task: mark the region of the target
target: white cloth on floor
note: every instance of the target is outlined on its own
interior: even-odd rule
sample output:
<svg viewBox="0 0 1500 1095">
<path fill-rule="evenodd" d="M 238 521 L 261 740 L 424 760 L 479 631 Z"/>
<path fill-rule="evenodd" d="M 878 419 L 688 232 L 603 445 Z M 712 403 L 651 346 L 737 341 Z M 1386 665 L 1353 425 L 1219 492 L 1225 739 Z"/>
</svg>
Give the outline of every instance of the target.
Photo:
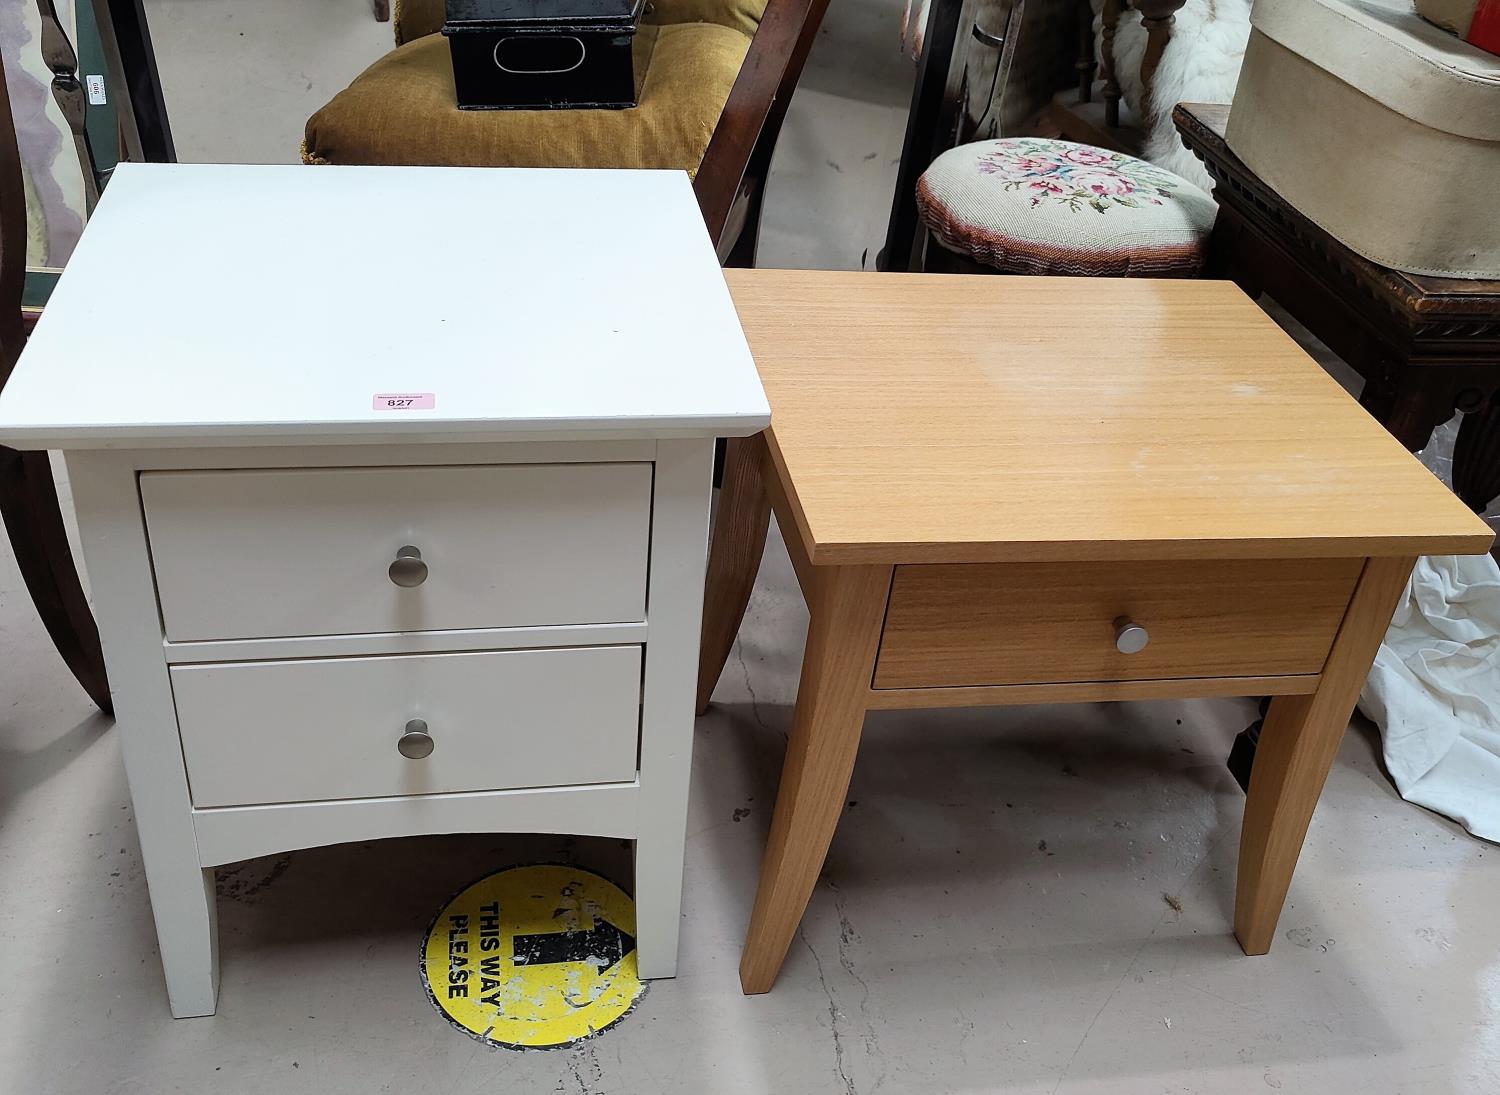
<svg viewBox="0 0 1500 1095">
<path fill-rule="evenodd" d="M 1360 708 L 1380 729 L 1386 766 L 1402 798 L 1453 818 L 1475 835 L 1500 843 L 1500 569 L 1491 556 L 1442 556 L 1419 559 L 1360 697 Z"/>
</svg>

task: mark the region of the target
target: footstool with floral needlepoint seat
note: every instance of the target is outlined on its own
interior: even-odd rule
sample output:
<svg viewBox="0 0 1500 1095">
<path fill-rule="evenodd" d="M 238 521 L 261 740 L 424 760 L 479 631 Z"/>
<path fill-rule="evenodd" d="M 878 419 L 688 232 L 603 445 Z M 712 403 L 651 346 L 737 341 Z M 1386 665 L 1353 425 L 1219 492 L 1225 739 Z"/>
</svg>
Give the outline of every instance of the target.
<svg viewBox="0 0 1500 1095">
<path fill-rule="evenodd" d="M 1102 148 L 1047 138 L 1015 137 L 963 144 L 940 155 L 921 177 L 917 189 L 918 214 L 928 237 L 924 269 L 966 270 L 973 266 L 1007 273 L 1110 276 L 1193 277 L 1201 271 L 1217 208 L 1211 197 L 1189 180 L 1141 159 Z"/>
</svg>

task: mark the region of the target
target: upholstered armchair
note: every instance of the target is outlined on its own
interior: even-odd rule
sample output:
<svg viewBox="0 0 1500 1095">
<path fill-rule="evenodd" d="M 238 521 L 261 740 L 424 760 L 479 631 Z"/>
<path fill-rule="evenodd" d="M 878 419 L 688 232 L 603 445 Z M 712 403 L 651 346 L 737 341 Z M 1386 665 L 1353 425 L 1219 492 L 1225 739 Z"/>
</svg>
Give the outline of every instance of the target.
<svg viewBox="0 0 1500 1095">
<path fill-rule="evenodd" d="M 447 41 L 441 34 L 445 0 L 397 0 L 394 12 L 395 46 L 308 120 L 301 154 L 307 163 L 682 169 L 692 175 L 707 224 L 723 259 L 734 265 L 751 265 L 764 180 L 780 124 L 829 0 L 652 0 L 633 44 L 640 105 L 628 110 L 458 110 Z"/>
</svg>

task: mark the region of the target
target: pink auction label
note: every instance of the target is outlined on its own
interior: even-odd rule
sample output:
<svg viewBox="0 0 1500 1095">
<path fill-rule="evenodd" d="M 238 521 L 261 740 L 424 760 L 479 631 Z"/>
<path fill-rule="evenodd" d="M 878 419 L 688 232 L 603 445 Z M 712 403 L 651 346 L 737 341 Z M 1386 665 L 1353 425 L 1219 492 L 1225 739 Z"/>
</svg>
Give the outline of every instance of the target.
<svg viewBox="0 0 1500 1095">
<path fill-rule="evenodd" d="M 372 408 L 376 410 L 429 410 L 435 408 L 435 393 L 382 393 L 373 395 Z"/>
</svg>

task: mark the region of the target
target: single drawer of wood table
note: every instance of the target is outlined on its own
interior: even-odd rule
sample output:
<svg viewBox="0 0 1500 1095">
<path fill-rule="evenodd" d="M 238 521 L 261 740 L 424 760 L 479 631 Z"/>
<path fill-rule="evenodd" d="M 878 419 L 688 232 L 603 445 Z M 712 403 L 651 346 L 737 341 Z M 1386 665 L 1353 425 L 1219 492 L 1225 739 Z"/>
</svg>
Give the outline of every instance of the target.
<svg viewBox="0 0 1500 1095">
<path fill-rule="evenodd" d="M 896 567 L 874 681 L 877 689 L 1300 674 L 1320 673 L 1362 568 L 1363 560 L 1338 560 L 912 565 Z M 1145 647 L 1128 654 L 1117 646 L 1117 620 L 1144 629 Z"/>
<path fill-rule="evenodd" d="M 176 666 L 170 673 L 193 803 L 205 807 L 615 782 L 636 778 L 642 650 L 639 646 L 603 647 Z"/>
<path fill-rule="evenodd" d="M 652 477 L 649 463 L 146 472 L 140 482 L 166 636 L 175 641 L 625 622 L 644 619 Z M 403 550 L 413 547 L 420 556 L 397 561 Z"/>
</svg>

